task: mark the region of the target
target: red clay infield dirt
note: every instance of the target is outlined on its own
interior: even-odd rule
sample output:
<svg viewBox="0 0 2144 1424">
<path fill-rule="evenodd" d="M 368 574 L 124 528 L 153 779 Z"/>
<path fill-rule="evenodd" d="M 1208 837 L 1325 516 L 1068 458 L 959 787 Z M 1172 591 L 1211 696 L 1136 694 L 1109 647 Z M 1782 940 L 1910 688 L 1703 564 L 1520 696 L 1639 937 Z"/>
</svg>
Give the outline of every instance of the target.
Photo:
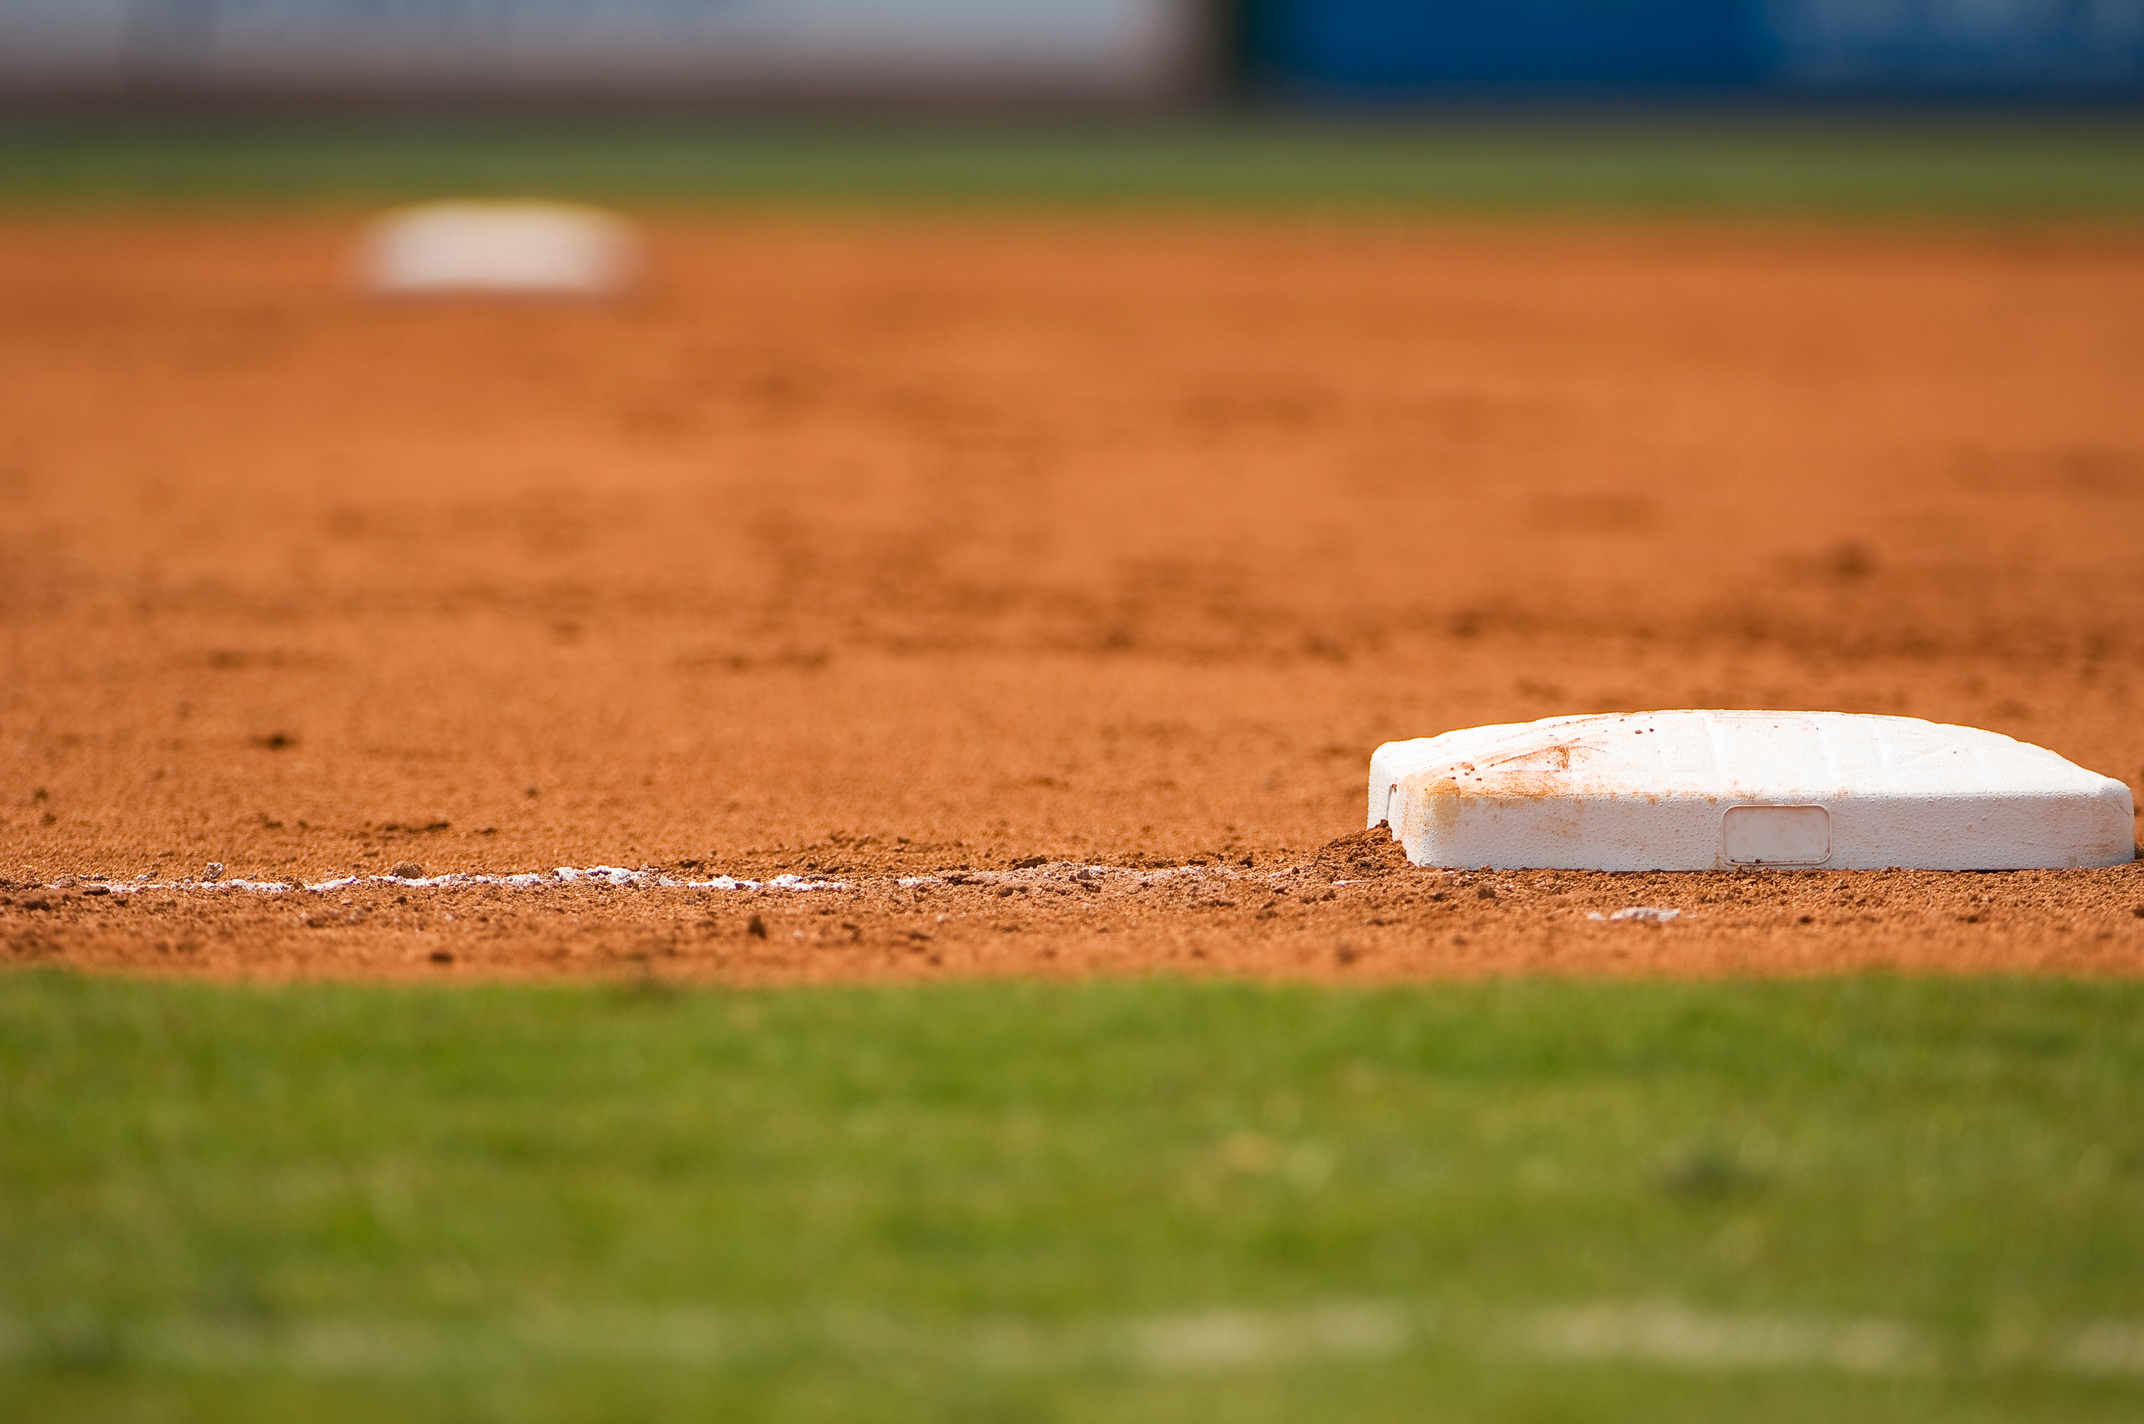
<svg viewBox="0 0 2144 1424">
<path fill-rule="evenodd" d="M 1388 978 L 1507 972 L 1797 973 L 1852 968 L 2144 971 L 2144 871 L 1631 876 L 1417 871 L 1359 829 L 1367 755 L 1383 739 L 1564 712 L 1699 705 L 1886 711 L 1992 727 L 2144 784 L 2144 231 L 1464 224 L 1392 219 L 699 215 L 653 221 L 654 285 L 622 305 L 367 304 L 341 281 L 356 216 L 15 216 L 0 222 L 0 942 L 7 960 L 248 977 L 653 974 L 749 981 L 1166 969 Z M 120 880 L 188 881 L 212 862 L 253 881 L 600 865 L 845 879 L 850 888 L 797 892 L 596 885 L 112 890 Z M 1664 927 L 1586 919 L 1634 903 L 1681 909 Z"/>
</svg>

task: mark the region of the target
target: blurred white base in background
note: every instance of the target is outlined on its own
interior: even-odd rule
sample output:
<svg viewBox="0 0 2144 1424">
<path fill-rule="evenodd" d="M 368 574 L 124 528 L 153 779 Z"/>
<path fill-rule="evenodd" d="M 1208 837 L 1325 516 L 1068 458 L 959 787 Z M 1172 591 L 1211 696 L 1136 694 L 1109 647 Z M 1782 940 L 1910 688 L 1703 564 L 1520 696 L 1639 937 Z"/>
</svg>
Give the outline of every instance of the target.
<svg viewBox="0 0 2144 1424">
<path fill-rule="evenodd" d="M 358 254 L 357 279 L 362 290 L 384 296 L 475 294 L 601 298 L 616 296 L 630 289 L 642 274 L 645 253 L 632 225 L 615 215 L 580 205 L 529 201 L 458 201 L 424 204 L 391 212 L 374 221 Z"/>
</svg>

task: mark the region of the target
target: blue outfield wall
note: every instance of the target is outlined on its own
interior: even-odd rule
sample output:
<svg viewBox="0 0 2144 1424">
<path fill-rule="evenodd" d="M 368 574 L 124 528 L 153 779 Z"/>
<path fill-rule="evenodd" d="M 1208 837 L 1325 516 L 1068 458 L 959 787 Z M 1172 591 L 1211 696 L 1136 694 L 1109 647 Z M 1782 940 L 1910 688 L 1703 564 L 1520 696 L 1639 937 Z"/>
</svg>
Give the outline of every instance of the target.
<svg viewBox="0 0 2144 1424">
<path fill-rule="evenodd" d="M 1277 94 L 1355 100 L 1404 99 L 1503 91 L 1584 91 L 1889 95 L 1939 94 L 2144 98 L 2144 0 L 1246 0 L 1238 20 L 1244 70 L 1254 88 Z"/>
</svg>

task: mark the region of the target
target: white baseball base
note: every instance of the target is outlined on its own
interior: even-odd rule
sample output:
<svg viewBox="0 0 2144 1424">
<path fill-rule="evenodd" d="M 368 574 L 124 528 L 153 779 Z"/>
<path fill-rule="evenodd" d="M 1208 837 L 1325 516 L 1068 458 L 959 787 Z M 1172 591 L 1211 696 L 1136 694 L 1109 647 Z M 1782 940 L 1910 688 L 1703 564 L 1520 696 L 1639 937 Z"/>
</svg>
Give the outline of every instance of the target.
<svg viewBox="0 0 2144 1424">
<path fill-rule="evenodd" d="M 630 224 L 594 208 L 542 202 L 470 202 L 429 203 L 388 213 L 373 223 L 359 253 L 358 278 L 362 288 L 379 295 L 477 294 L 591 297 L 615 296 L 633 284 L 641 266 L 640 244 Z"/>
<path fill-rule="evenodd" d="M 1388 822 L 1413 864 L 1453 867 L 1555 868 L 1615 871 L 1724 869 L 1740 866 L 1858 869 L 2002 870 L 2116 865 L 2135 859 L 2133 799 L 2124 783 L 2084 769 L 2047 750 L 1987 731 L 1900 717 L 1820 712 L 1695 711 L 1573 716 L 1465 729 L 1379 747 L 1370 761 L 1368 824 Z"/>
</svg>

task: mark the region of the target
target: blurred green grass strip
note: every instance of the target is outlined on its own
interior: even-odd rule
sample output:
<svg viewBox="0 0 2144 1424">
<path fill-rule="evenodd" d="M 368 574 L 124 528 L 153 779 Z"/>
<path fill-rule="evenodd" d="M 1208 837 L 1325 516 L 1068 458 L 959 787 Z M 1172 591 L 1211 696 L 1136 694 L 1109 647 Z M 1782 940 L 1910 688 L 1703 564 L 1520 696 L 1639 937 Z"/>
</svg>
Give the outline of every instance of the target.
<svg viewBox="0 0 2144 1424">
<path fill-rule="evenodd" d="M 2144 1381 L 2144 984 L 1868 979 L 1726 984 L 1517 982 L 1359 991 L 1163 981 L 718 992 L 607 987 L 230 987 L 17 973 L 0 976 L 0 1400 L 20 1419 L 295 1419 L 1413 1420 L 1615 1418 L 1663 1420 L 2136 1418 Z"/>
<path fill-rule="evenodd" d="M 617 203 L 868 204 L 1696 212 L 1850 214 L 2133 214 L 2144 209 L 2144 117 L 2069 118 L 2030 114 L 1964 116 L 1598 118 L 1125 121 L 850 122 L 307 123 L 19 121 L 0 127 L 0 203 L 27 204 L 377 203 L 446 195 L 530 194 Z"/>
</svg>

